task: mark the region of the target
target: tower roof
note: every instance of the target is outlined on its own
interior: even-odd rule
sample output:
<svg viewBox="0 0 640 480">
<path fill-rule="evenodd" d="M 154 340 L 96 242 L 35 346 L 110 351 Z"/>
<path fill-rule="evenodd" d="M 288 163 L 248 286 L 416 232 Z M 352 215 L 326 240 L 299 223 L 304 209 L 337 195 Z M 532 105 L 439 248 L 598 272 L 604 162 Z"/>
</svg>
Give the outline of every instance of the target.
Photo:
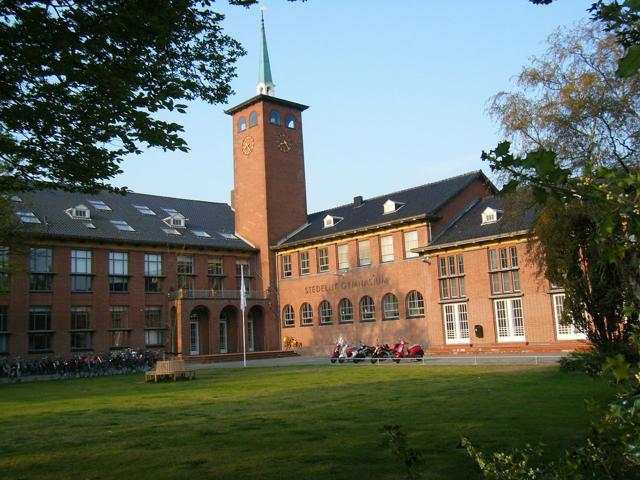
<svg viewBox="0 0 640 480">
<path fill-rule="evenodd" d="M 259 52 L 259 75 L 258 82 L 267 83 L 273 83 L 272 78 L 269 58 L 266 37 L 263 14 L 262 13 L 261 22 L 261 34 Z"/>
</svg>

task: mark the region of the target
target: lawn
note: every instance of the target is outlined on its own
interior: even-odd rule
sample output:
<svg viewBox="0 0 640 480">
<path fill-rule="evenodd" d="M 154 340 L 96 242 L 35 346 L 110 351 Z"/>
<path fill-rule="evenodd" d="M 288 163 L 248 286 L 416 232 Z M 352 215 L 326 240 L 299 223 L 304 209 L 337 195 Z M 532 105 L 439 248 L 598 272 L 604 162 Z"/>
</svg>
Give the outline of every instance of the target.
<svg viewBox="0 0 640 480">
<path fill-rule="evenodd" d="M 605 383 L 579 374 L 562 373 L 555 367 L 433 367 L 417 365 L 332 365 L 320 366 L 201 370 L 196 381 L 144 385 L 142 374 L 114 377 L 0 386 L 0 471 L 5 479 L 289 479 L 404 478 L 399 462 L 381 445 L 381 427 L 386 424 L 399 424 L 407 434 L 409 445 L 425 450 L 425 479 L 481 478 L 464 451 L 456 447 L 462 434 L 486 449 L 504 448 L 543 441 L 553 453 L 578 441 L 588 430 L 589 414 L 585 411 L 583 399 L 608 400 L 612 393 Z"/>
</svg>

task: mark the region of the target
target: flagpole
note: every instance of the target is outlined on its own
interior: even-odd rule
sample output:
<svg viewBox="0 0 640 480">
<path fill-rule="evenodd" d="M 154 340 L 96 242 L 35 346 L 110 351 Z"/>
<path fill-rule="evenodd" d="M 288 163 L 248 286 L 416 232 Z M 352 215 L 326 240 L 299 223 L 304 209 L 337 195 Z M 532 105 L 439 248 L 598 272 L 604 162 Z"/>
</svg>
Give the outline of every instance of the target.
<svg viewBox="0 0 640 480">
<path fill-rule="evenodd" d="M 241 269 L 241 284 L 240 301 L 240 305 L 242 313 L 242 325 L 243 347 L 243 367 L 247 367 L 246 358 L 246 342 L 245 319 L 246 297 L 244 278 L 244 265 L 240 263 Z"/>
</svg>

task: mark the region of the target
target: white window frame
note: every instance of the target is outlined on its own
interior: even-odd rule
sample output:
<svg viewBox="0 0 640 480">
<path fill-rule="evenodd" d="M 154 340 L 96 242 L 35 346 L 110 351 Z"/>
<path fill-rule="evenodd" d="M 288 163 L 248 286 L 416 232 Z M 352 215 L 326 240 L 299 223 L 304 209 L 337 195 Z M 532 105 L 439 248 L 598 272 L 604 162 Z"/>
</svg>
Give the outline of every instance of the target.
<svg viewBox="0 0 640 480">
<path fill-rule="evenodd" d="M 388 293 L 384 295 L 382 302 L 383 304 L 383 320 L 394 320 L 400 318 L 399 305 L 398 301 L 397 296 L 391 293 Z"/>
<path fill-rule="evenodd" d="M 288 278 L 292 277 L 292 269 L 291 256 L 289 255 L 282 255 L 281 259 L 282 263 L 282 277 L 284 278 Z"/>
<path fill-rule="evenodd" d="M 301 307 L 301 324 L 302 326 L 306 326 L 313 325 L 313 311 L 311 305 L 308 303 L 304 303 Z"/>
<path fill-rule="evenodd" d="M 375 321 L 376 317 L 375 312 L 375 302 L 370 296 L 366 295 L 366 296 L 362 297 L 360 301 L 360 321 Z"/>
<path fill-rule="evenodd" d="M 311 273 L 310 270 L 310 256 L 309 251 L 301 251 L 303 252 L 299 252 L 299 265 L 300 275 L 307 275 Z"/>
<path fill-rule="evenodd" d="M 285 327 L 294 327 L 295 325 L 295 312 L 292 306 L 290 305 L 286 305 L 283 309 L 283 323 Z"/>
<path fill-rule="evenodd" d="M 345 270 L 349 268 L 349 248 L 348 244 L 342 244 L 337 246 L 338 266 L 338 270 Z"/>
<path fill-rule="evenodd" d="M 411 290 L 407 295 L 407 318 L 420 317 L 424 317 L 424 297 L 420 292 L 416 290 Z"/>
<path fill-rule="evenodd" d="M 565 294 L 562 293 L 552 295 L 552 299 L 556 331 L 558 340 L 583 340 L 587 338 L 587 335 L 583 332 L 578 331 L 574 324 L 566 325 L 561 323 L 564 308 Z"/>
<path fill-rule="evenodd" d="M 327 247 L 322 247 L 317 249 L 318 261 L 318 272 L 325 272 L 329 270 L 329 255 Z"/>
<path fill-rule="evenodd" d="M 521 297 L 512 298 L 498 299 L 494 301 L 494 310 L 497 342 L 522 342 L 526 341 L 523 307 Z"/>
<path fill-rule="evenodd" d="M 416 230 L 412 231 L 404 232 L 403 239 L 404 237 L 405 258 L 415 258 L 419 256 L 419 254 L 411 251 L 419 246 L 418 241 L 418 232 Z"/>
<path fill-rule="evenodd" d="M 469 324 L 468 317 L 468 311 L 466 302 L 462 302 L 460 303 L 448 303 L 443 305 L 443 320 L 445 339 L 446 344 L 470 344 Z"/>
<path fill-rule="evenodd" d="M 332 307 L 330 302 L 325 300 L 321 302 L 318 309 L 319 313 L 320 324 L 332 324 Z"/>
<path fill-rule="evenodd" d="M 358 241 L 358 258 L 359 266 L 367 266 L 371 265 L 371 255 L 370 240 L 366 240 Z"/>
<path fill-rule="evenodd" d="M 380 242 L 381 262 L 390 262 L 394 260 L 394 253 L 393 236 L 389 235 L 390 236 L 386 236 L 380 237 Z"/>
</svg>

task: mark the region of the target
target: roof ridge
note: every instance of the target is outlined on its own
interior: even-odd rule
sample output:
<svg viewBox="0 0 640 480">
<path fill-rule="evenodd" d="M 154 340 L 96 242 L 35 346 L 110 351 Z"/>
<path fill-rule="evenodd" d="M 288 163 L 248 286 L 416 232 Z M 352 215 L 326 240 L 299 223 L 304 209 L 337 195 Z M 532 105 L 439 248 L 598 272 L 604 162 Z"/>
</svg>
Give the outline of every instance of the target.
<svg viewBox="0 0 640 480">
<path fill-rule="evenodd" d="M 220 202 L 194 199 L 161 195 L 142 193 L 131 191 L 122 196 L 126 198 L 126 195 L 131 194 L 150 197 L 163 198 L 171 200 L 181 200 L 185 201 L 201 203 L 206 204 L 216 204 L 220 205 L 231 206 L 225 202 Z M 107 193 L 112 193 L 110 192 L 104 192 Z"/>
<path fill-rule="evenodd" d="M 482 169 L 470 171 L 450 177 L 445 178 L 440 180 L 429 182 L 419 185 L 388 193 L 365 198 L 364 201 L 365 202 L 397 194 L 402 193 L 409 191 L 434 185 L 440 183 L 453 180 L 474 174 L 483 174 Z M 352 205 L 352 202 L 330 208 L 311 213 L 308 215 L 314 215 L 345 207 Z"/>
</svg>

